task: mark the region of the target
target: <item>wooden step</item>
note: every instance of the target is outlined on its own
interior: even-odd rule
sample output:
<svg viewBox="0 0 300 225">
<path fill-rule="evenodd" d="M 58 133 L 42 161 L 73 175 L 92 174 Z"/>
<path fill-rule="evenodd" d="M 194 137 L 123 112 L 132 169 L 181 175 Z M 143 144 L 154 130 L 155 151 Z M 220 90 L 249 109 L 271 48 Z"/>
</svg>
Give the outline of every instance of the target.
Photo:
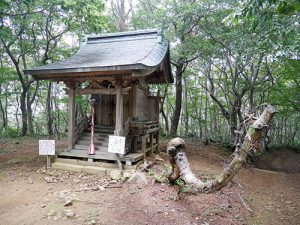
<svg viewBox="0 0 300 225">
<path fill-rule="evenodd" d="M 90 145 L 87 145 L 77 144 L 73 147 L 75 147 L 75 149 L 88 151 L 88 150 L 90 147 Z M 108 152 L 108 147 L 106 146 L 107 147 L 103 146 L 104 147 L 96 145 L 95 146 L 96 151 L 107 152 Z"/>
<path fill-rule="evenodd" d="M 93 127 L 101 129 L 111 130 L 114 131 L 115 127 L 107 126 L 96 125 Z"/>
<path fill-rule="evenodd" d="M 94 143 L 95 145 L 103 147 L 107 147 L 108 145 L 108 141 L 99 141 L 95 140 Z M 90 141 L 83 140 L 79 140 L 77 143 L 79 145 L 90 145 Z"/>
<path fill-rule="evenodd" d="M 109 138 L 107 137 L 108 138 L 104 137 L 95 137 L 94 140 L 97 141 L 103 141 L 108 142 Z M 80 141 L 86 141 L 90 142 L 91 138 L 89 135 L 89 137 L 87 136 L 81 136 L 79 140 Z"/>
<path fill-rule="evenodd" d="M 109 135 L 113 135 L 112 134 L 102 133 L 95 133 L 94 135 L 95 139 L 97 137 L 101 137 L 108 138 Z M 83 132 L 82 135 L 84 137 L 91 137 L 91 133 L 89 132 Z"/>
<path fill-rule="evenodd" d="M 105 129 L 95 128 L 94 131 L 94 133 L 98 133 L 113 134 L 114 132 L 114 130 Z M 90 132 L 91 132 L 91 128 L 86 128 L 85 131 Z"/>
</svg>

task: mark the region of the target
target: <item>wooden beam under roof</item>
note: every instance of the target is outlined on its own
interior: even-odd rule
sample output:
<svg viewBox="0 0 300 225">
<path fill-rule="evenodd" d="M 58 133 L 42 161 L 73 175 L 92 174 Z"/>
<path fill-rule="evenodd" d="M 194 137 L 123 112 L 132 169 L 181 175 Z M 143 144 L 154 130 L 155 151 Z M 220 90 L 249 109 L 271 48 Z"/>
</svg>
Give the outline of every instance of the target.
<svg viewBox="0 0 300 225">
<path fill-rule="evenodd" d="M 114 95 L 116 95 L 116 90 L 115 88 L 107 89 L 109 88 L 105 88 L 101 89 L 75 89 L 74 91 L 75 95 L 79 95 L 94 94 Z M 132 87 L 122 88 L 122 94 L 128 95 L 131 88 Z M 68 94 L 70 90 L 66 88 L 63 90 Z"/>
</svg>

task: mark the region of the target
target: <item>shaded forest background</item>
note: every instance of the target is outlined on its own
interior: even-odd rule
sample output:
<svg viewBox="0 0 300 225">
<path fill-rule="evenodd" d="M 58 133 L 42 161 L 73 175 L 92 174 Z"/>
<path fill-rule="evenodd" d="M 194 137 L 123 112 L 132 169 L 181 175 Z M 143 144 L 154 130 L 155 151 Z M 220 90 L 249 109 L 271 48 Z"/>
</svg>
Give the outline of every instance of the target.
<svg viewBox="0 0 300 225">
<path fill-rule="evenodd" d="M 151 86 L 152 91 L 161 91 L 161 134 L 167 136 L 199 137 L 201 139 L 233 144 L 241 141 L 248 119 L 261 113 L 266 103 L 274 105 L 278 111 L 265 141 L 268 145 L 300 147 L 300 105 L 299 20 L 300 4 L 298 0 L 247 0 L 241 1 L 227 0 L 161 0 L 111 0 L 107 1 L 97 0 L 86 1 L 82 0 L 1 0 L 0 6 L 0 134 L 2 138 L 15 137 L 27 135 L 44 135 L 62 137 L 67 127 L 67 97 L 64 93 L 62 84 L 45 81 L 36 82 L 23 74 L 23 69 L 34 67 L 62 60 L 73 55 L 84 42 L 85 34 L 92 34 L 152 28 L 161 29 L 165 37 L 170 41 L 171 49 L 172 70 L 175 80 L 174 84 L 166 86 Z M 88 96 L 78 96 L 76 100 L 78 109 L 89 113 Z"/>
</svg>

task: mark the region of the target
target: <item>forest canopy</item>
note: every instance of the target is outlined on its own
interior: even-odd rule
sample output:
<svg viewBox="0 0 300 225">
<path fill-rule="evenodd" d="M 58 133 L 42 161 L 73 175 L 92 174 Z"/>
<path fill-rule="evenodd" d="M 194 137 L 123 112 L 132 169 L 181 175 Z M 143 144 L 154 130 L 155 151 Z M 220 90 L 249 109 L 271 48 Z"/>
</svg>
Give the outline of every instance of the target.
<svg viewBox="0 0 300 225">
<path fill-rule="evenodd" d="M 268 144 L 300 147 L 300 106 L 299 17 L 300 3 L 296 0 L 246 0 L 242 1 L 192 0 L 181 1 L 177 0 L 141 0 L 137 1 L 127 0 L 93 0 L 89 1 L 79 0 L 1 0 L 0 8 L 0 137 L 12 137 L 24 135 L 45 135 L 59 137 L 64 134 L 67 124 L 67 97 L 63 90 L 63 84 L 46 81 L 35 81 L 25 75 L 22 70 L 62 60 L 73 55 L 84 40 L 84 35 L 153 28 L 160 29 L 170 42 L 172 71 L 175 83 L 167 86 L 150 86 L 154 90 L 161 90 L 161 134 L 168 136 L 198 137 L 202 139 L 234 144 L 241 141 L 242 135 L 238 135 L 245 130 L 247 116 L 261 114 L 266 103 L 274 105 L 278 112 L 272 124 L 272 128 L 268 133 Z M 88 115 L 89 109 L 86 97 L 78 96 L 76 102 Z"/>
</svg>

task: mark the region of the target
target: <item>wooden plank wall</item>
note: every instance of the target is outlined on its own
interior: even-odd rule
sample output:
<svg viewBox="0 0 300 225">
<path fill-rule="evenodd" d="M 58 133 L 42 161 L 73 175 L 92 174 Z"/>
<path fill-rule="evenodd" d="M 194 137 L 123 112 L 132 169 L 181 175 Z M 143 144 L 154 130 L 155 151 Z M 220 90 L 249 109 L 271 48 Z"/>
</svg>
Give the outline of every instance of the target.
<svg viewBox="0 0 300 225">
<path fill-rule="evenodd" d="M 114 95 L 99 95 L 100 97 L 99 96 L 100 101 L 97 103 L 95 111 L 96 119 L 96 123 L 102 126 L 115 126 L 116 118 L 116 96 Z M 123 121 L 126 121 L 129 115 L 129 95 L 123 95 Z"/>
</svg>

